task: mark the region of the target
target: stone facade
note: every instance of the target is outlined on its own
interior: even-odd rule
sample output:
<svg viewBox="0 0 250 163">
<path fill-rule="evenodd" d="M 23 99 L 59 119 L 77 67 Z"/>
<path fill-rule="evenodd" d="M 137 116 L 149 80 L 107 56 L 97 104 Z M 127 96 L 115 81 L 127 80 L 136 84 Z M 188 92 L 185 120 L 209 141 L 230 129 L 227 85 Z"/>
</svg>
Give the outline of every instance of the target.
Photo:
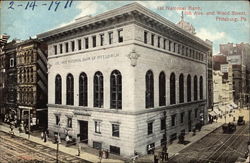
<svg viewBox="0 0 250 163">
<path fill-rule="evenodd" d="M 207 120 L 207 56 L 211 49 L 211 45 L 176 26 L 165 19 L 136 3 L 133 3 L 122 7 L 82 21 L 78 20 L 73 24 L 38 35 L 38 37 L 48 42 L 48 116 L 48 128 L 51 134 L 59 132 L 62 138 L 67 133 L 74 138 L 79 134 L 85 139 L 89 146 L 95 147 L 99 146 L 112 152 L 126 156 L 132 156 L 135 150 L 142 154 L 146 154 L 150 144 L 159 147 L 166 131 L 161 128 L 163 124 L 167 126 L 166 136 L 168 141 L 173 140 L 182 132 L 189 132 L 202 120 L 205 124 Z M 111 85 L 111 75 L 114 70 L 118 70 L 121 74 L 122 107 L 114 109 L 111 105 L 113 99 Z M 95 92 L 95 74 L 99 71 L 103 74 L 103 103 L 96 108 L 94 100 L 96 96 Z M 80 106 L 79 77 L 83 71 L 87 77 L 87 106 Z M 153 74 L 151 86 L 153 94 L 150 107 L 146 107 L 148 89 L 145 81 L 146 73 L 150 70 Z M 160 88 L 165 88 L 164 104 L 160 105 L 160 95 L 159 76 L 162 71 L 165 75 L 165 86 Z M 184 95 L 184 102 L 180 101 L 179 75 L 184 75 L 183 85 Z M 191 100 L 187 100 L 187 77 L 191 76 Z M 170 77 L 174 73 L 174 88 L 170 86 Z M 67 105 L 69 96 L 73 90 L 72 104 Z M 73 88 L 66 84 L 70 75 Z M 56 78 L 59 74 L 60 88 L 56 82 Z M 59 87 L 60 101 L 56 96 L 58 89 Z M 175 102 L 171 102 L 171 96 L 175 96 Z M 194 82 L 196 77 L 198 84 Z M 164 117 L 165 122 L 161 123 Z M 196 92 L 197 98 L 194 98 Z"/>
</svg>

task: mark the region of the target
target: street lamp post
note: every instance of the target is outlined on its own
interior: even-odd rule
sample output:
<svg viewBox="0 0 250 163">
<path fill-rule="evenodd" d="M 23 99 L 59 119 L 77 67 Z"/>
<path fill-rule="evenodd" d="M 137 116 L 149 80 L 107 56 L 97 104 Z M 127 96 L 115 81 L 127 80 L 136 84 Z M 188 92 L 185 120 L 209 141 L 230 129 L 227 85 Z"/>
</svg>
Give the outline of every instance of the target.
<svg viewBox="0 0 250 163">
<path fill-rule="evenodd" d="M 58 126 L 57 140 L 57 142 L 56 140 L 57 144 L 56 157 L 56 163 L 59 163 L 58 157 L 59 153 L 59 142 L 60 136 L 59 135 L 60 125 L 60 121 L 58 124 L 59 128 Z"/>
</svg>

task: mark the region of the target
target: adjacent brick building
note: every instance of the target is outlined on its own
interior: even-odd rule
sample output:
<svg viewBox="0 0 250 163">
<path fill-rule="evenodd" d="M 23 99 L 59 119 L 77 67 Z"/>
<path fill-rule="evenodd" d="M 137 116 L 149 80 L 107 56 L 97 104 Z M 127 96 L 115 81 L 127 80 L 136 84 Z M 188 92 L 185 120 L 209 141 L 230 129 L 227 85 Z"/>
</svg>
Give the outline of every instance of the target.
<svg viewBox="0 0 250 163">
<path fill-rule="evenodd" d="M 47 127 L 47 67 L 47 45 L 41 42 L 36 39 L 30 39 L 22 42 L 18 44 L 17 49 L 16 63 L 17 67 L 17 101 L 18 109 L 17 114 L 19 120 L 23 120 L 26 125 L 32 126 Z"/>
</svg>

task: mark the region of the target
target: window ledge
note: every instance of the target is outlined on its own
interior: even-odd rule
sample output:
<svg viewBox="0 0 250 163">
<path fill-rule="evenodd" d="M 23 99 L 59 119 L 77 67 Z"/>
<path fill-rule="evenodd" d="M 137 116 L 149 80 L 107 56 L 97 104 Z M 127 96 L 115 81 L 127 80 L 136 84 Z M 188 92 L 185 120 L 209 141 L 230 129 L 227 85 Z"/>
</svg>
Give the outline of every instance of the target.
<svg viewBox="0 0 250 163">
<path fill-rule="evenodd" d="M 120 137 L 118 137 L 112 136 L 111 139 L 118 140 L 120 140 Z"/>
<path fill-rule="evenodd" d="M 147 135 L 147 138 L 150 138 L 155 136 L 155 133 L 151 133 L 153 134 Z"/>
<path fill-rule="evenodd" d="M 95 133 L 97 132 L 93 133 L 93 135 L 102 137 L 101 132 L 99 133 Z"/>
</svg>

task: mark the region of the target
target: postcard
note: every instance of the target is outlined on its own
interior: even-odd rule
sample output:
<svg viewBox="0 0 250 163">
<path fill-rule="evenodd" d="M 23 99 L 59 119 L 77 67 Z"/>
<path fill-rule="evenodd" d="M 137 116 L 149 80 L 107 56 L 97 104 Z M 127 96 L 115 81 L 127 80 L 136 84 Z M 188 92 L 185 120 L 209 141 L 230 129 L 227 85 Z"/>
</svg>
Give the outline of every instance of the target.
<svg viewBox="0 0 250 163">
<path fill-rule="evenodd" d="M 1 153 L 0 162 L 95 162 L 111 163 L 128 162 L 139 163 L 152 162 L 156 163 L 165 162 L 177 163 L 206 162 L 220 163 L 249 162 L 250 150 L 249 120 L 250 114 L 250 5 L 248 1 L 101 1 L 59 0 L 35 1 L 3 0 L 0 4 L 0 108 L 0 121 Z"/>
</svg>

